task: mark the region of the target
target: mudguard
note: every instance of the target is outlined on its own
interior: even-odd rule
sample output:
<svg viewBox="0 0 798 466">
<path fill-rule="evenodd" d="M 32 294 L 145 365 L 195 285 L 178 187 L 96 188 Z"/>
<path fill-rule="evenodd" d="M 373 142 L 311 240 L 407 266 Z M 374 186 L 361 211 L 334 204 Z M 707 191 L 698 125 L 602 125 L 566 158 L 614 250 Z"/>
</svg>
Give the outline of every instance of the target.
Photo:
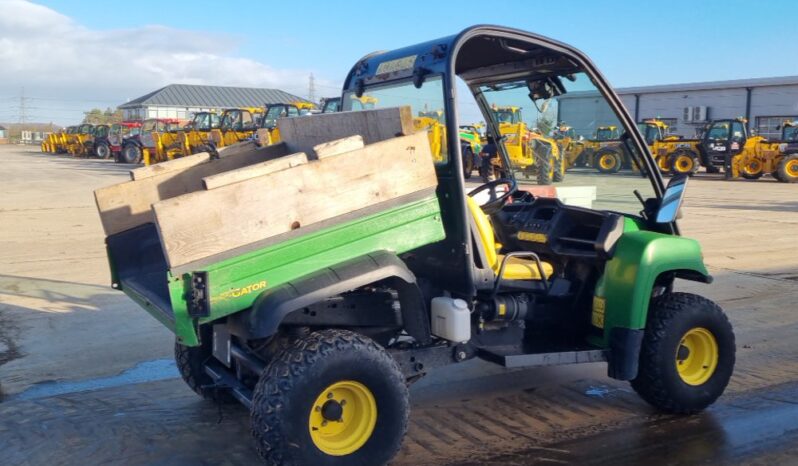
<svg viewBox="0 0 798 466">
<path fill-rule="evenodd" d="M 430 340 L 430 327 L 428 314 L 422 294 L 416 283 L 415 276 L 395 254 L 386 250 L 362 256 L 318 271 L 264 292 L 255 301 L 250 309 L 231 316 L 228 321 L 231 332 L 249 339 L 264 338 L 274 335 L 285 317 L 291 312 L 310 306 L 323 300 L 360 287 L 391 279 L 391 286 L 398 292 L 403 324 L 408 334 L 424 344 Z"/>
<path fill-rule="evenodd" d="M 611 350 L 609 373 L 613 378 L 630 379 L 636 376 L 639 351 L 642 332 L 645 328 L 650 300 L 655 283 L 662 274 L 672 273 L 677 277 L 710 283 L 712 279 L 703 262 L 699 243 L 693 239 L 647 231 L 626 231 L 617 243 L 614 255 L 606 264 L 604 274 L 597 283 L 593 307 L 592 324 L 603 329 L 603 346 Z"/>
</svg>

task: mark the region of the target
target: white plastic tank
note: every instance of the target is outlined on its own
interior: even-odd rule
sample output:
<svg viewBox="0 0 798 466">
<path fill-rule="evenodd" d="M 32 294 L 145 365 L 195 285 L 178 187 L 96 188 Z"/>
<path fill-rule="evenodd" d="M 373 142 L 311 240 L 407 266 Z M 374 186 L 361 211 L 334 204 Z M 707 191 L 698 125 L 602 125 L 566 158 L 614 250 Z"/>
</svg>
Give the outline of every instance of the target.
<svg viewBox="0 0 798 466">
<path fill-rule="evenodd" d="M 444 339 L 457 343 L 466 342 L 470 339 L 471 326 L 470 323 L 470 311 L 467 304 L 464 300 L 447 297 L 434 297 L 431 303 L 431 318 L 432 334 Z"/>
</svg>

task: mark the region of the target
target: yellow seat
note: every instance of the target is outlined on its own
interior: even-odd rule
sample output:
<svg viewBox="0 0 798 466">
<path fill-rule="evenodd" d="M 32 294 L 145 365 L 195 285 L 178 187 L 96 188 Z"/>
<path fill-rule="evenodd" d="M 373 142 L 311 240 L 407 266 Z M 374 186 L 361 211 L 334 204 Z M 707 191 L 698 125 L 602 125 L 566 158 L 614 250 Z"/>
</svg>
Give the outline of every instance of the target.
<svg viewBox="0 0 798 466">
<path fill-rule="evenodd" d="M 497 276 L 504 256 L 496 252 L 501 248 L 495 241 L 495 235 L 488 216 L 482 210 L 476 202 L 470 196 L 466 196 L 466 200 L 469 211 L 474 218 L 479 236 L 479 239 L 482 244 L 488 264 Z M 540 271 L 536 263 L 533 259 L 529 259 L 517 257 L 511 257 L 506 264 L 503 277 L 509 280 L 541 280 Z M 548 279 L 553 273 L 553 268 L 551 264 L 541 261 L 544 272 Z"/>
</svg>

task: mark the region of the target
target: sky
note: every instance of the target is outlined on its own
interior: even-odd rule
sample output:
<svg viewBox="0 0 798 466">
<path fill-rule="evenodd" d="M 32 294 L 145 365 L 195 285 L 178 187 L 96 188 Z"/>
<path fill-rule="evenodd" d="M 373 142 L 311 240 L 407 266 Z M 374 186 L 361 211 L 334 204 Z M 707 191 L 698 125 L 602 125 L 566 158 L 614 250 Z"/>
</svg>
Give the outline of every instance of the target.
<svg viewBox="0 0 798 466">
<path fill-rule="evenodd" d="M 134 2 L 54 0 L 50 1 L 0 0 L 0 122 L 18 122 L 23 92 L 27 121 L 50 122 L 65 125 L 79 122 L 85 109 L 113 107 L 170 83 L 208 84 L 279 88 L 306 98 L 310 73 L 315 76 L 317 97 L 340 95 L 340 86 L 352 64 L 369 52 L 397 48 L 456 33 L 469 25 L 485 23 L 516 27 L 558 39 L 586 52 L 615 87 L 792 75 L 798 75 L 798 42 L 795 38 L 798 1 L 672 0 L 666 2 L 565 0 L 394 2 L 357 1 L 223 2 L 138 0 Z"/>
</svg>

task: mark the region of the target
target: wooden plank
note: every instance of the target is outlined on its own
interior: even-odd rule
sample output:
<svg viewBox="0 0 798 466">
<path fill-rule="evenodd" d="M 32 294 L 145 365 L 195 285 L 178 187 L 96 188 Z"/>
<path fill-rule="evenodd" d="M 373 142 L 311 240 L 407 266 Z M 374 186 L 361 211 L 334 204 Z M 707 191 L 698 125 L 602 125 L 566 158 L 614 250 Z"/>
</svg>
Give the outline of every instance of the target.
<svg viewBox="0 0 798 466">
<path fill-rule="evenodd" d="M 245 141 L 241 141 L 218 149 L 218 153 L 220 158 L 240 153 L 245 152 L 256 150 L 260 148 L 261 146 L 250 140 Z"/>
<path fill-rule="evenodd" d="M 284 118 L 277 121 L 281 141 L 288 143 L 292 152 L 304 152 L 312 159 L 317 158 L 313 148 L 318 145 L 331 141 L 351 136 L 358 135 L 362 136 L 364 144 L 368 145 L 401 135 L 411 135 L 415 132 L 410 106 L 351 112 L 330 113 L 300 118 Z"/>
<path fill-rule="evenodd" d="M 421 132 L 410 136 L 395 138 L 296 167 L 206 191 L 196 192 L 159 202 L 153 206 L 163 248 L 170 267 L 175 267 L 234 249 L 252 245 L 267 238 L 330 219 L 389 200 L 436 186 L 437 180 L 426 132 Z"/>
<path fill-rule="evenodd" d="M 363 138 L 359 135 L 355 135 L 333 141 L 328 142 L 314 146 L 313 150 L 319 160 L 331 156 L 355 150 L 362 149 L 364 146 Z"/>
<path fill-rule="evenodd" d="M 213 189 L 230 184 L 269 174 L 308 163 L 307 155 L 303 153 L 297 153 L 234 170 L 229 171 L 203 178 L 203 183 L 206 190 Z"/>
<path fill-rule="evenodd" d="M 142 167 L 136 168 L 130 171 L 131 180 L 140 180 L 151 177 L 170 172 L 181 171 L 186 169 L 206 162 L 210 159 L 210 155 L 206 152 L 203 152 L 178 158 L 160 163 Z"/>
<path fill-rule="evenodd" d="M 163 200 L 204 189 L 202 178 L 283 156 L 289 152 L 286 144 L 277 144 L 252 151 L 236 154 L 190 167 L 180 171 L 170 171 L 139 180 L 126 182 L 96 190 L 95 199 L 104 229 L 107 236 L 129 229 L 142 224 L 154 221 L 151 208 L 152 204 Z"/>
</svg>

